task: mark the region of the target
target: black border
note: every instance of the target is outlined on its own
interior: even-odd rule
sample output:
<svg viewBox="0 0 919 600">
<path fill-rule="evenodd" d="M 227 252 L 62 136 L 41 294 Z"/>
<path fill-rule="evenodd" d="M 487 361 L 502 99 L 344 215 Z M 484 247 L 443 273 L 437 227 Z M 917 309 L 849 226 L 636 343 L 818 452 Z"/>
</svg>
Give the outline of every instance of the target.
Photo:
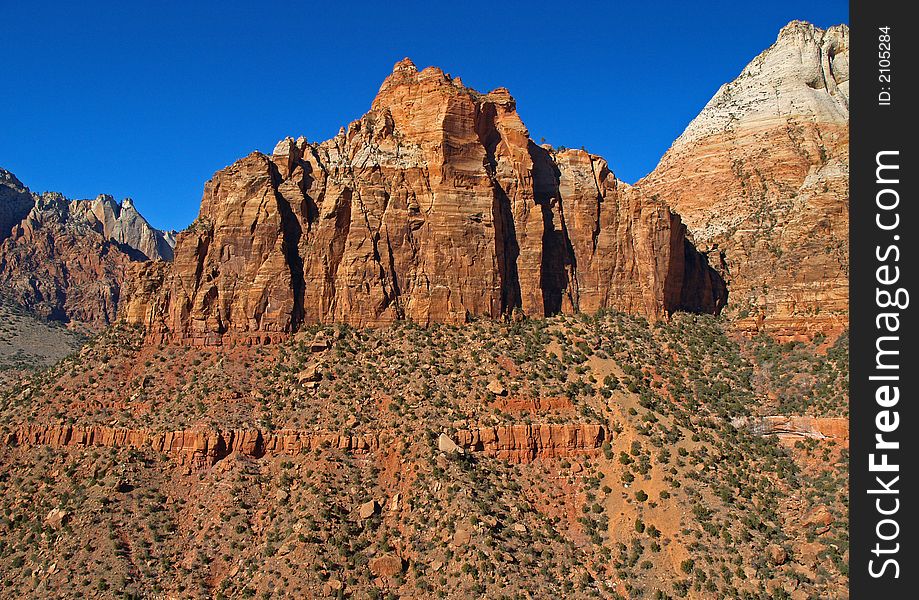
<svg viewBox="0 0 919 600">
<path fill-rule="evenodd" d="M 877 314 L 890 309 L 879 309 L 876 300 L 876 271 L 881 264 L 875 251 L 896 243 L 901 251 L 900 262 L 885 262 L 900 267 L 900 281 L 893 286 L 919 292 L 915 285 L 917 265 L 916 251 L 919 222 L 915 218 L 915 147 L 919 142 L 913 130 L 918 107 L 911 80 L 916 76 L 916 62 L 912 60 L 917 25 L 907 17 L 908 2 L 862 1 L 850 2 L 850 439 L 850 595 L 853 600 L 919 598 L 919 563 L 916 559 L 915 499 L 917 486 L 913 465 L 917 452 L 914 441 L 917 437 L 915 380 L 917 369 L 912 302 L 919 302 L 919 296 L 910 298 L 910 307 L 900 311 L 899 349 L 900 402 L 894 407 L 900 418 L 898 430 L 884 437 L 901 442 L 899 450 L 888 452 L 890 462 L 899 464 L 899 509 L 893 517 L 899 524 L 898 541 L 899 553 L 882 556 L 896 559 L 899 565 L 899 578 L 892 577 L 894 570 L 890 565 L 881 579 L 869 575 L 869 560 L 879 569 L 879 557 L 870 552 L 878 541 L 875 529 L 880 518 L 870 489 L 877 488 L 875 476 L 886 474 L 869 472 L 869 454 L 875 452 L 876 416 L 882 408 L 874 398 L 879 383 L 868 378 L 877 373 L 875 366 L 877 337 L 884 334 L 875 327 Z M 875 194 L 887 186 L 876 183 L 876 154 L 888 150 L 899 151 L 899 183 L 894 186 L 901 197 L 897 209 L 901 223 L 896 231 L 882 231 L 876 224 Z M 891 82 L 879 81 L 879 36 L 882 25 L 891 27 Z M 889 86 L 892 98 L 888 107 L 879 104 L 879 92 Z"/>
</svg>

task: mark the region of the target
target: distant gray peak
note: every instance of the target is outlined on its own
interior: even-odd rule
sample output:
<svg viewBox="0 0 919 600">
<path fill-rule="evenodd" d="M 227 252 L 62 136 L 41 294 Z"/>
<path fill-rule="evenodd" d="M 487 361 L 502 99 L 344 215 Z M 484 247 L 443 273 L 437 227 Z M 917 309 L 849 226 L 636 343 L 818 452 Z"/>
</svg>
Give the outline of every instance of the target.
<svg viewBox="0 0 919 600">
<path fill-rule="evenodd" d="M 17 188 L 20 190 L 26 189 L 22 183 L 14 174 L 7 170 L 0 167 L 0 185 L 4 185 L 10 187 Z"/>
<path fill-rule="evenodd" d="M 126 198 L 120 202 L 108 194 L 101 194 L 90 200 L 72 200 L 57 192 L 46 192 L 40 195 L 32 193 L 10 172 L 0 167 L 0 242 L 9 235 L 11 230 L 26 218 L 36 223 L 54 221 L 63 224 L 72 223 L 92 227 L 109 239 L 137 250 L 150 259 L 172 260 L 174 243 L 174 233 L 166 234 L 152 227 L 137 210 L 132 199 Z"/>
</svg>

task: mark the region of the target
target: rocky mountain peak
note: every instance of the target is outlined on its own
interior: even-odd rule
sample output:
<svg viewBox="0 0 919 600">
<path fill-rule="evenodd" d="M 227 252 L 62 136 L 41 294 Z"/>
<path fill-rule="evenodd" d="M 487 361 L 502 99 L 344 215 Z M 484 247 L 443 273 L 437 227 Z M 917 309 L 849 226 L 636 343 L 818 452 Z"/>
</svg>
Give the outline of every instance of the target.
<svg viewBox="0 0 919 600">
<path fill-rule="evenodd" d="M 825 31 L 805 22 L 794 21 L 782 29 L 775 43 L 752 60 L 734 80 L 722 86 L 674 144 L 673 148 L 692 143 L 706 136 L 726 130 L 739 121 L 768 126 L 770 122 L 783 121 L 789 118 L 814 118 L 826 123 L 846 124 L 848 119 L 849 70 L 848 66 L 849 28 L 844 24 Z"/>
<path fill-rule="evenodd" d="M 465 86 L 459 78 L 454 78 L 438 67 L 431 66 L 419 71 L 409 59 L 398 62 L 393 71 L 384 81 L 368 113 L 361 121 L 365 123 L 379 121 L 385 128 L 387 123 L 398 132 L 401 140 L 428 148 L 440 147 L 444 151 L 483 139 L 495 137 L 494 129 L 498 120 L 518 130 L 525 140 L 529 135 L 517 115 L 515 101 L 505 88 L 499 88 L 486 95 Z"/>
<path fill-rule="evenodd" d="M 4 185 L 13 188 L 24 189 L 24 186 L 18 179 L 14 174 L 7 170 L 0 167 L 0 185 Z"/>
<path fill-rule="evenodd" d="M 267 156 L 255 152 L 216 174 L 205 188 L 198 225 L 178 236 L 173 265 L 150 267 L 139 273 L 124 305 L 124 319 L 145 324 L 156 336 L 208 344 L 272 341 L 313 323 L 344 322 L 357 326 L 384 325 L 395 320 L 460 323 L 476 316 L 546 315 L 613 308 L 658 319 L 675 310 L 717 311 L 725 301 L 722 281 L 684 236 L 685 227 L 663 204 L 617 181 L 601 158 L 582 151 L 558 152 L 535 144 L 517 113 L 514 100 L 504 87 L 482 95 L 434 66 L 419 71 L 410 60 L 402 60 L 385 80 L 369 111 L 331 139 L 314 145 L 288 136 Z"/>
<path fill-rule="evenodd" d="M 408 57 L 406 57 L 396 63 L 393 68 L 393 73 L 398 72 L 417 72 L 417 68 L 414 62 Z"/>
<path fill-rule="evenodd" d="M 781 30 L 775 43 L 752 60 L 735 79 L 723 85 L 666 153 L 655 170 L 638 184 L 640 188 L 665 200 L 684 218 L 695 242 L 724 256 L 722 269 L 731 283 L 733 307 L 754 327 L 766 326 L 782 330 L 838 329 L 844 325 L 847 308 L 849 30 L 845 24 L 824 30 L 803 21 L 793 21 Z"/>
<path fill-rule="evenodd" d="M 75 201 L 74 209 L 79 213 L 83 205 L 87 204 L 92 217 L 88 217 L 91 224 L 99 230 L 105 238 L 138 250 L 149 260 L 171 260 L 173 255 L 170 239 L 162 232 L 152 227 L 136 209 L 132 200 L 128 198 L 119 203 L 112 196 L 104 194 L 87 203 L 83 201 Z"/>
</svg>

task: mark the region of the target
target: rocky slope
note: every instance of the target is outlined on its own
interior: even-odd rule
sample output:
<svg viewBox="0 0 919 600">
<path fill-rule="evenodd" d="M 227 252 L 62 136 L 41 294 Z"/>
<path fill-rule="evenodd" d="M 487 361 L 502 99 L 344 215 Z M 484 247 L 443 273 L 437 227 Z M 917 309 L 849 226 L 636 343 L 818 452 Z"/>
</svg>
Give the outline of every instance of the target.
<svg viewBox="0 0 919 600">
<path fill-rule="evenodd" d="M 204 347 L 145 343 L 137 328 L 116 325 L 88 342 L 79 353 L 0 391 L 0 571 L 6 582 L 0 598 L 109 597 L 112 589 L 129 595 L 192 598 L 242 597 L 557 598 L 846 598 L 848 440 L 842 423 L 847 400 L 845 357 L 801 342 L 773 345 L 763 335 L 731 341 L 718 318 L 683 314 L 652 324 L 641 317 L 603 312 L 516 321 L 482 319 L 463 326 L 399 322 L 383 327 L 313 326 L 273 345 Z M 799 398 L 822 397 L 801 414 L 763 400 L 792 394 Z"/>
<path fill-rule="evenodd" d="M 4 209 L 4 233 L 0 247 L 0 285 L 14 301 L 44 317 L 95 328 L 111 323 L 115 318 L 122 284 L 131 263 L 150 260 L 171 260 L 173 236 L 155 229 L 138 213 L 129 198 L 119 204 L 110 196 L 102 195 L 93 200 L 70 200 L 57 193 L 33 194 L 10 173 L 0 169 L 0 202 Z"/>
<path fill-rule="evenodd" d="M 782 29 L 775 44 L 754 59 L 735 80 L 722 87 L 661 160 L 656 169 L 636 185 L 645 193 L 664 199 L 684 219 L 696 244 L 705 250 L 730 283 L 729 313 L 746 329 L 764 328 L 782 336 L 842 329 L 847 322 L 848 256 L 848 63 L 849 33 L 846 25 L 823 30 L 797 20 Z"/>
<path fill-rule="evenodd" d="M 459 323 L 478 315 L 497 317 L 516 312 L 535 316 L 613 308 L 657 318 L 676 310 L 717 312 L 726 299 L 722 280 L 686 238 L 681 220 L 664 205 L 617 180 L 603 159 L 580 150 L 558 150 L 534 144 L 516 111 L 515 101 L 503 87 L 482 95 L 434 67 L 420 71 L 407 59 L 397 64 L 382 86 L 368 113 L 320 145 L 287 138 L 268 156 L 255 152 L 216 174 L 206 185 L 198 220 L 177 239 L 175 259 L 171 266 L 151 265 L 139 273 L 122 313 L 127 321 L 141 323 L 167 337 L 215 344 L 226 338 L 249 341 L 278 338 L 307 324 L 336 321 L 358 326 L 386 324 L 401 318 L 423 323 Z"/>
<path fill-rule="evenodd" d="M 42 319 L 10 299 L 0 289 L 0 388 L 6 388 L 20 381 L 22 377 L 27 376 L 35 370 L 48 367 L 78 349 L 85 340 L 84 336 L 67 328 L 61 324 Z"/>
</svg>

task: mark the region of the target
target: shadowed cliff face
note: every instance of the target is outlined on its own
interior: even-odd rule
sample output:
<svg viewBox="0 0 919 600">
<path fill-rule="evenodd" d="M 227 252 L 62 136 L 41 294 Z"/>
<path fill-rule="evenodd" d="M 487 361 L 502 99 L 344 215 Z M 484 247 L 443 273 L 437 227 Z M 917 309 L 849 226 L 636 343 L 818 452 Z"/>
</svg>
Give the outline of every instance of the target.
<svg viewBox="0 0 919 600">
<path fill-rule="evenodd" d="M 684 226 L 662 201 L 653 200 L 615 178 L 602 158 L 577 150 L 557 150 L 536 145 L 518 116 L 514 99 L 502 88 L 482 95 L 433 67 L 419 71 L 407 60 L 398 63 L 366 114 L 331 139 L 318 145 L 288 138 L 279 143 L 270 157 L 255 152 L 220 172 L 206 185 L 199 219 L 178 238 L 172 267 L 149 266 L 139 273 L 121 314 L 127 321 L 142 323 L 163 336 L 212 344 L 231 339 L 267 341 L 296 330 L 304 323 L 343 322 L 356 326 L 379 325 L 406 318 L 421 323 L 461 323 L 473 316 L 501 317 L 516 312 L 532 316 L 612 308 L 657 319 L 674 310 L 717 312 L 725 301 L 725 291 L 718 276 L 686 239 Z"/>
<path fill-rule="evenodd" d="M 0 167 L 0 242 L 9 237 L 13 227 L 20 223 L 28 214 L 34 204 L 30 191 L 11 173 Z"/>
</svg>

